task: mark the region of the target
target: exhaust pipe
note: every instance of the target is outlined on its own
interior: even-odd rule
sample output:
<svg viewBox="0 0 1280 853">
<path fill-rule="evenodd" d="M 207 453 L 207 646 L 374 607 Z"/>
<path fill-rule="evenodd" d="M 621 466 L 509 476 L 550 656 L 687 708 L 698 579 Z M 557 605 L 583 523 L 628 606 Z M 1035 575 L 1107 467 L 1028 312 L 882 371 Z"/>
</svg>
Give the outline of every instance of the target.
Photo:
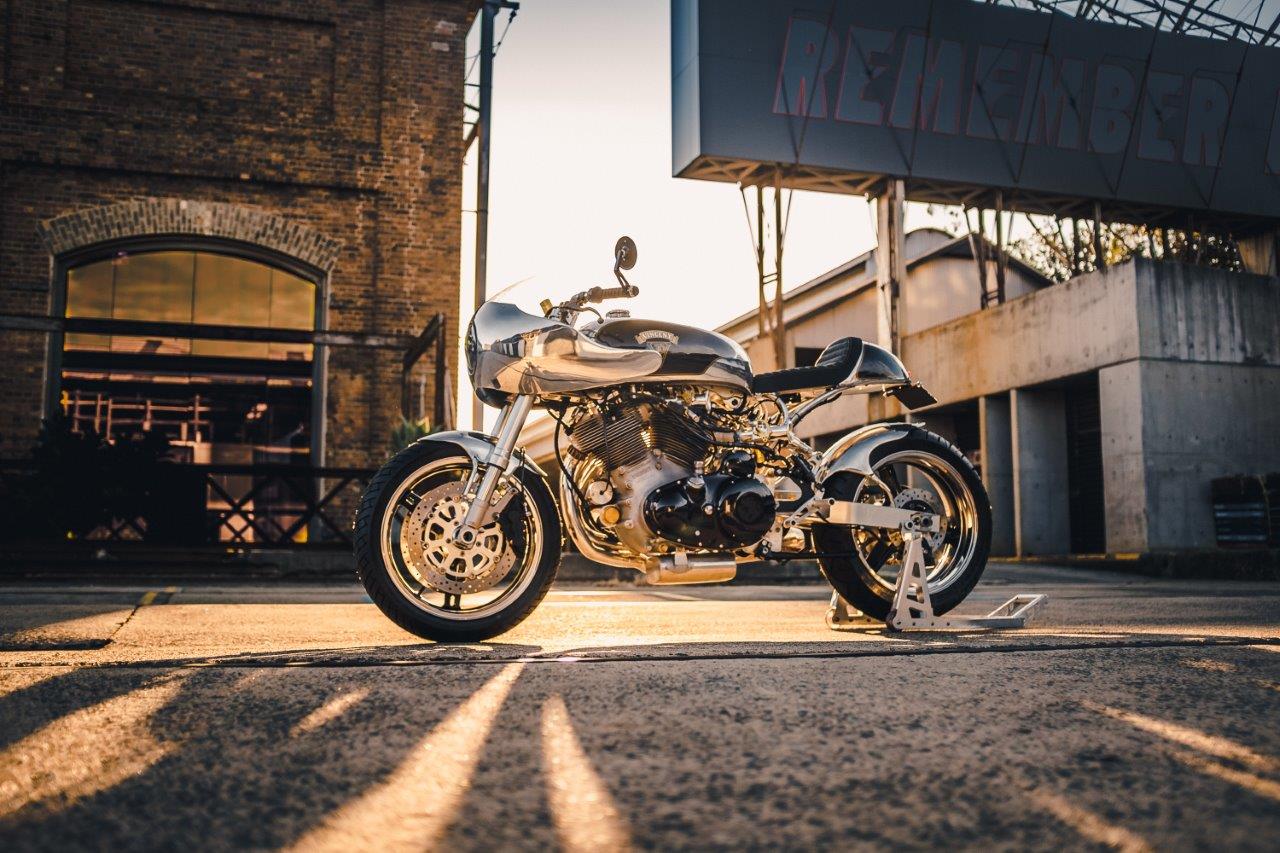
<svg viewBox="0 0 1280 853">
<path fill-rule="evenodd" d="M 729 582 L 735 578 L 737 565 L 735 559 L 708 555 L 700 555 L 690 556 L 683 551 L 673 555 L 660 557 L 646 571 L 646 581 L 652 585 L 667 585 Z"/>
</svg>

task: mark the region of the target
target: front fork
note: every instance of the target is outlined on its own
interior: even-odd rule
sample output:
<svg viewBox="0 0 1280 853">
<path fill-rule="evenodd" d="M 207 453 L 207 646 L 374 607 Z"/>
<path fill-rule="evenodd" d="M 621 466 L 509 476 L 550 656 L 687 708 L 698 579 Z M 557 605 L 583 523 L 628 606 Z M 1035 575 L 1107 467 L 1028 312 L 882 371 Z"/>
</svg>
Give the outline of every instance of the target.
<svg viewBox="0 0 1280 853">
<path fill-rule="evenodd" d="M 495 443 L 484 461 L 484 472 L 474 493 L 466 496 L 468 507 L 464 518 L 453 534 L 454 543 L 464 549 L 469 549 L 475 542 L 480 528 L 488 522 L 488 511 L 497 486 L 513 455 L 519 435 L 531 410 L 534 399 L 532 395 L 514 396 L 501 412 L 497 426 Z"/>
</svg>

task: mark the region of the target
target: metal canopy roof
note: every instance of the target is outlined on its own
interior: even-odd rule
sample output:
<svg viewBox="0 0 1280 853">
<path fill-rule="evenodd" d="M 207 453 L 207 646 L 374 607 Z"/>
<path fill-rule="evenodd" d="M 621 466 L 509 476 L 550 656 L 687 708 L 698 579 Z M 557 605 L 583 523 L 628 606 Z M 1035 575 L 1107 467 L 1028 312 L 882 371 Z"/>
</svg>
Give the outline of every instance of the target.
<svg viewBox="0 0 1280 853">
<path fill-rule="evenodd" d="M 1181 34 L 1242 41 L 1253 44 L 1276 45 L 1280 40 L 1280 0 L 977 0 L 991 4 L 1063 14 L 1073 17 L 1161 30 Z"/>
</svg>

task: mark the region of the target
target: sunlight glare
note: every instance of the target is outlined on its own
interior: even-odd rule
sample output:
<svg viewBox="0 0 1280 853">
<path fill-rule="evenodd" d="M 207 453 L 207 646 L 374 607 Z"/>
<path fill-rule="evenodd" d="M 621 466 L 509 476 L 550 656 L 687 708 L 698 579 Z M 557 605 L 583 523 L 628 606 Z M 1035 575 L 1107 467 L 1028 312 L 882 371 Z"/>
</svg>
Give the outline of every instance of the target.
<svg viewBox="0 0 1280 853">
<path fill-rule="evenodd" d="M 616 851 L 630 849 L 630 834 L 605 784 L 593 767 L 578 739 L 565 703 L 559 695 L 553 695 L 544 704 L 542 718 L 542 744 L 548 796 L 552 817 L 563 848 L 571 853 L 594 851 Z"/>
<path fill-rule="evenodd" d="M 1280 762 L 1273 758 L 1258 753 L 1248 747 L 1226 738 L 1205 733 L 1198 730 L 1123 710 L 1090 702 L 1084 702 L 1086 707 L 1096 712 L 1127 723 L 1137 728 L 1199 751 L 1220 758 L 1235 761 L 1258 770 L 1273 771 L 1280 768 Z"/>
<path fill-rule="evenodd" d="M 425 738 L 413 747 L 404 761 L 384 780 L 330 814 L 320 825 L 300 838 L 289 849 L 302 851 L 366 849 L 375 838 L 379 850 L 426 850 L 435 848 L 457 817 L 493 723 L 524 664 L 510 663 L 441 721 Z"/>
<path fill-rule="evenodd" d="M 1247 789 L 1258 795 L 1280 802 L 1280 783 L 1210 761 L 1202 757 L 1182 750 L 1174 751 L 1174 758 L 1199 771 L 1227 782 Z"/>
<path fill-rule="evenodd" d="M 360 688 L 335 697 L 314 710 L 290 729 L 289 737 L 294 738 L 319 728 L 339 717 L 348 709 L 364 699 L 370 692 L 369 688 Z"/>
<path fill-rule="evenodd" d="M 0 818 L 32 806 L 52 811 L 64 809 L 82 798 L 104 791 L 146 770 L 177 748 L 177 741 L 159 741 L 150 730 L 151 716 L 176 698 L 187 673 L 176 673 L 165 680 L 66 714 L 0 752 Z"/>
<path fill-rule="evenodd" d="M 1095 813 L 1073 804 L 1060 796 L 1045 792 L 1037 792 L 1031 796 L 1037 805 L 1074 830 L 1082 837 L 1122 853 L 1150 853 L 1152 846 L 1142 838 L 1128 830 L 1108 822 Z"/>
</svg>

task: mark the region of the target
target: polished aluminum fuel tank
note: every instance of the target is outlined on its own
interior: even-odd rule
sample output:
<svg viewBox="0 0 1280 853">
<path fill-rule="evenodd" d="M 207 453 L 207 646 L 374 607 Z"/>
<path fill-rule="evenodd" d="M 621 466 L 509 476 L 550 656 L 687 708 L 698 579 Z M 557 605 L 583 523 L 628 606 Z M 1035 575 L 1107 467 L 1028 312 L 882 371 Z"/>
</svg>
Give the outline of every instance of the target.
<svg viewBox="0 0 1280 853">
<path fill-rule="evenodd" d="M 672 323 L 629 319 L 611 319 L 577 328 L 550 318 L 529 314 L 513 305 L 488 301 L 477 311 L 468 330 L 466 350 L 473 386 L 483 400 L 492 393 L 540 394 L 573 392 L 627 383 L 688 383 L 735 393 L 749 393 L 751 381 L 750 363 L 744 350 L 734 341 L 716 333 Z"/>
<path fill-rule="evenodd" d="M 588 328 L 598 342 L 615 349 L 636 349 L 657 351 L 663 356 L 661 365 L 641 381 L 658 382 L 691 383 L 741 393 L 749 392 L 752 375 L 748 355 L 738 343 L 719 333 L 663 321 L 626 318 L 607 320 Z"/>
</svg>

